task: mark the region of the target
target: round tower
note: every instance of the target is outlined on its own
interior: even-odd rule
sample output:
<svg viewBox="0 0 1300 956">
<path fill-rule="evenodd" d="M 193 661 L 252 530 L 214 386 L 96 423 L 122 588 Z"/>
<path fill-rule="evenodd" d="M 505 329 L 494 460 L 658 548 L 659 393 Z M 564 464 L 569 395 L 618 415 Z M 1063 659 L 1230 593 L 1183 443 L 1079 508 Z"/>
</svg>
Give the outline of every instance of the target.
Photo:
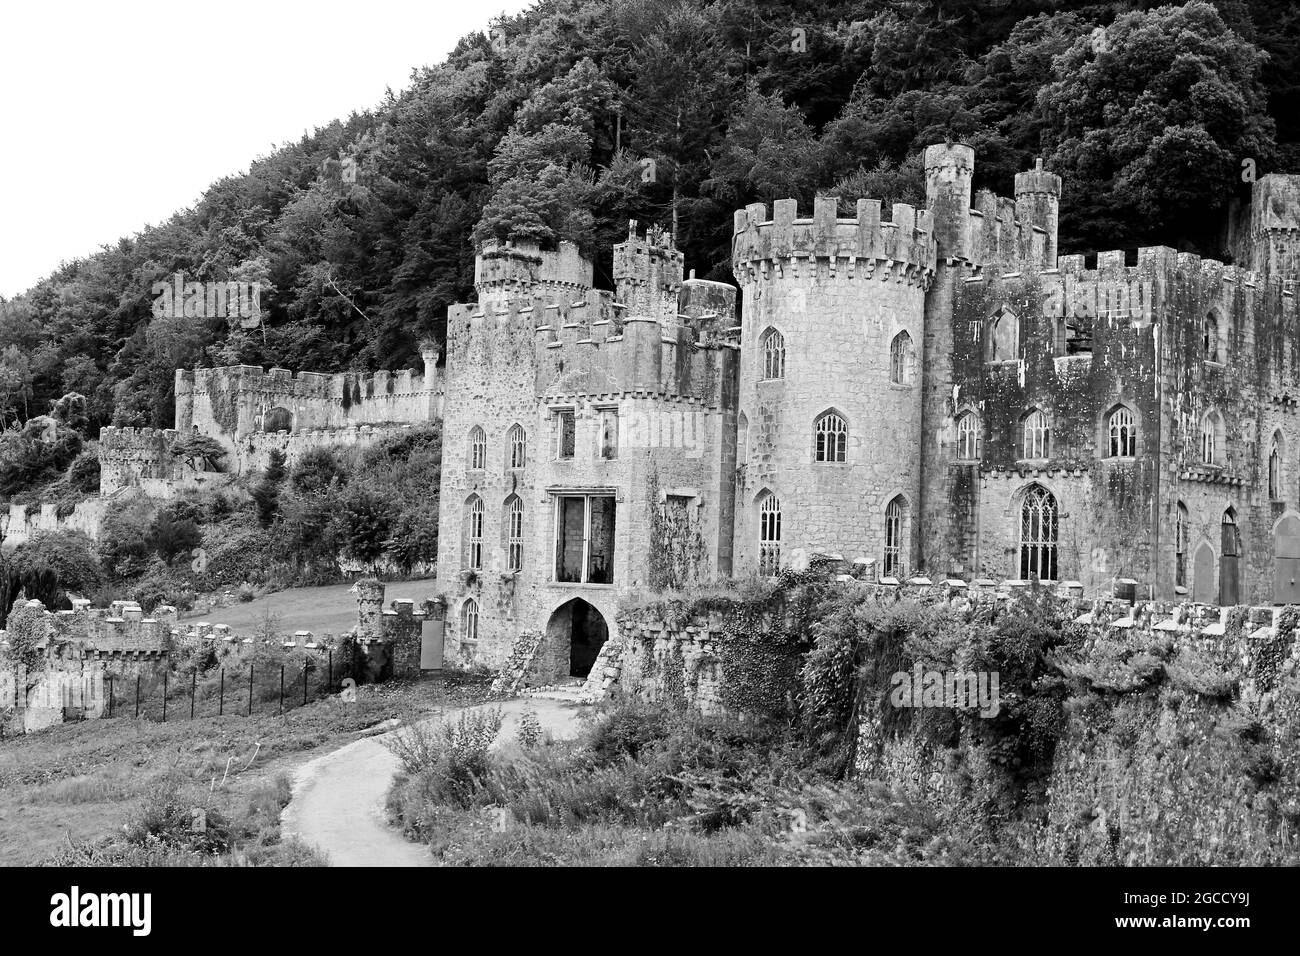
<svg viewBox="0 0 1300 956">
<path fill-rule="evenodd" d="M 969 229 L 974 161 L 974 150 L 968 145 L 957 143 L 929 145 L 924 154 L 927 206 L 932 214 L 937 257 L 947 259 L 970 259 Z"/>
<path fill-rule="evenodd" d="M 1042 228 L 1045 232 L 1043 263 L 1046 268 L 1055 268 L 1057 263 L 1057 240 L 1060 200 L 1062 181 L 1059 175 L 1044 170 L 1041 157 L 1035 161 L 1035 168 L 1015 175 L 1015 192 L 1016 216 L 1021 222 Z"/>
<path fill-rule="evenodd" d="M 873 560 L 880 574 L 900 576 L 915 566 L 920 470 L 922 348 L 926 290 L 934 275 L 936 252 L 930 213 L 895 203 L 890 221 L 882 221 L 880 201 L 859 200 L 854 218 L 838 219 L 834 198 L 817 199 L 812 219 L 798 219 L 795 200 L 776 201 L 770 219 L 764 204 L 754 204 L 735 214 L 733 269 L 743 294 L 739 416 L 736 533 L 736 568 L 770 572 L 796 549 L 840 553 L 846 560 Z"/>
</svg>

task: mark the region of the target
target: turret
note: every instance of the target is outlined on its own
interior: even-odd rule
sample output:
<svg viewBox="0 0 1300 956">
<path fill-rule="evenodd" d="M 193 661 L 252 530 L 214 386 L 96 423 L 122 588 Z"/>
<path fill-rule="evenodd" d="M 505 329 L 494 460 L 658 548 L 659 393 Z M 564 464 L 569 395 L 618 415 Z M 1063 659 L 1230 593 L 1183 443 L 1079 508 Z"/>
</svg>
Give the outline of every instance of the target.
<svg viewBox="0 0 1300 956">
<path fill-rule="evenodd" d="M 593 264 L 581 255 L 576 245 L 563 240 L 555 251 L 544 251 L 534 242 L 487 243 L 475 258 L 475 284 L 480 306 L 486 310 L 510 299 L 523 299 L 531 295 L 572 302 L 585 295 L 592 285 Z"/>
<path fill-rule="evenodd" d="M 912 512 L 916 505 L 920 479 L 921 371 L 925 293 L 935 274 L 936 248 L 930 212 L 899 203 L 885 222 L 879 200 L 859 200 L 853 218 L 839 218 L 834 198 L 817 198 L 811 218 L 798 218 L 795 200 L 776 201 L 770 217 L 761 203 L 736 212 L 732 267 L 743 291 L 738 445 L 745 479 L 738 483 L 736 568 L 769 571 L 775 543 L 786 557 L 795 548 L 839 552 L 849 559 L 889 560 L 891 570 L 910 565 L 914 551 Z"/>
<path fill-rule="evenodd" d="M 974 151 L 969 145 L 948 143 L 928 146 L 924 155 L 927 205 L 933 217 L 934 225 L 934 237 L 939 258 L 970 259 L 969 227 L 974 163 Z"/>
<path fill-rule="evenodd" d="M 651 227 L 643 238 L 637 235 L 635 220 L 630 220 L 628 236 L 624 242 L 614 246 L 612 268 L 616 301 L 626 307 L 625 315 L 652 317 L 671 327 L 676 324 L 678 295 L 683 283 L 684 257 L 673 245 L 671 237 L 660 228 Z"/>
<path fill-rule="evenodd" d="M 1047 268 L 1054 268 L 1056 263 L 1059 209 L 1062 181 L 1059 175 L 1043 170 L 1042 161 L 1040 157 L 1032 170 L 1015 175 L 1015 194 L 1016 218 L 1023 224 L 1042 229 L 1045 235 L 1041 263 Z"/>
<path fill-rule="evenodd" d="M 1251 197 L 1250 236 L 1251 247 L 1250 268 L 1254 271 L 1285 279 L 1300 278 L 1300 175 L 1271 173 L 1262 177 L 1253 184 Z"/>
</svg>

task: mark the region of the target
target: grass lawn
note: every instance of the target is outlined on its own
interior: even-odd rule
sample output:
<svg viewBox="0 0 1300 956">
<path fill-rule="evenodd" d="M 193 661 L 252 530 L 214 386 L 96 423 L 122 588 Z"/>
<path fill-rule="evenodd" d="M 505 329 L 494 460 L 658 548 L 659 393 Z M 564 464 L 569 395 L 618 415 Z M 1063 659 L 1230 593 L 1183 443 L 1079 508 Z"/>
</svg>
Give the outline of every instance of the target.
<svg viewBox="0 0 1300 956">
<path fill-rule="evenodd" d="M 357 624 L 356 594 L 350 592 L 351 584 L 342 583 L 328 586 L 294 588 L 260 597 L 250 602 L 217 609 L 198 615 L 186 615 L 184 620 L 228 625 L 238 633 L 253 631 L 268 611 L 279 618 L 279 631 L 290 633 L 299 630 L 308 630 L 319 636 L 327 633 L 341 635 Z M 437 591 L 436 580 L 430 578 L 416 581 L 385 582 L 385 608 L 398 598 L 408 598 L 419 602 L 434 596 Z"/>
<path fill-rule="evenodd" d="M 354 705 L 332 697 L 290 711 L 283 716 L 211 717 L 162 723 L 120 718 L 70 723 L 20 737 L 0 740 L 0 866 L 39 864 L 73 845 L 122 836 L 124 823 L 139 816 L 141 807 L 164 781 L 177 785 L 187 805 L 205 805 L 238 824 L 251 860 L 267 864 L 303 862 L 302 855 L 278 855 L 279 812 L 288 798 L 288 784 L 293 768 L 313 756 L 352 741 L 383 721 L 431 711 L 438 706 L 477 703 L 487 691 L 484 679 L 452 674 L 360 687 Z"/>
</svg>

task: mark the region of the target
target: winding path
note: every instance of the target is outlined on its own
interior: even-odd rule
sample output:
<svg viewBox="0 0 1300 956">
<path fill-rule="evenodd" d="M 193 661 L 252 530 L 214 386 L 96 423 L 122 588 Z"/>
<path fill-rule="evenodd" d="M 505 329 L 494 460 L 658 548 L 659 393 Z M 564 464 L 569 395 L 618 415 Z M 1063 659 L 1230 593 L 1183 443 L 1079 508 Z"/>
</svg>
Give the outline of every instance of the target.
<svg viewBox="0 0 1300 956">
<path fill-rule="evenodd" d="M 294 776 L 292 798 L 282 815 L 282 832 L 286 838 L 293 835 L 327 855 L 332 866 L 431 866 L 434 862 L 426 846 L 408 841 L 387 822 L 384 806 L 388 790 L 401 762 L 384 744 L 391 732 L 356 741 L 300 766 Z M 506 717 L 498 740 L 513 739 L 520 714 L 531 706 L 543 728 L 558 738 L 575 736 L 581 707 L 565 702 L 545 699 L 515 700 L 500 704 Z"/>
</svg>

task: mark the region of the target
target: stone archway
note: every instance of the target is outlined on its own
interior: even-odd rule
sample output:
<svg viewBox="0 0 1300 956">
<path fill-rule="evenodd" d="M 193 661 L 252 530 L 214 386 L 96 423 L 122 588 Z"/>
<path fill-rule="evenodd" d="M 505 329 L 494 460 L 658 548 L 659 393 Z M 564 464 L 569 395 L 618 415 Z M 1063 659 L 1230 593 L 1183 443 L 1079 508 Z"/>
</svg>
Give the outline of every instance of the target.
<svg viewBox="0 0 1300 956">
<path fill-rule="evenodd" d="M 609 626 L 600 610 L 581 598 L 573 598 L 558 607 L 552 614 L 547 626 L 546 643 L 551 681 L 563 681 L 573 678 L 585 679 L 590 672 L 600 649 L 609 638 Z"/>
</svg>

